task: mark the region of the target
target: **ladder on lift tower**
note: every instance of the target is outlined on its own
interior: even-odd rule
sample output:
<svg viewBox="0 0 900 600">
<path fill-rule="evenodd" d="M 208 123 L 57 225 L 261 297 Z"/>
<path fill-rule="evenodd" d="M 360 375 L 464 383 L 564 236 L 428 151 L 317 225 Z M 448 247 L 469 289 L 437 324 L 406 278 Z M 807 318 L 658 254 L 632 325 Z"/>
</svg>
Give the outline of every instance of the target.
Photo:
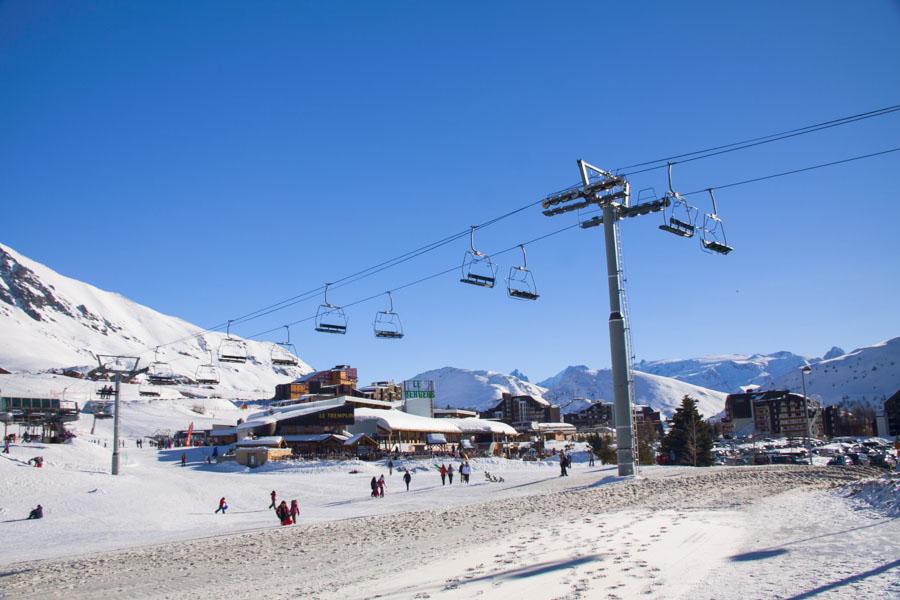
<svg viewBox="0 0 900 600">
<path fill-rule="evenodd" d="M 635 399 L 635 383 L 633 366 L 635 360 L 627 297 L 626 285 L 627 281 L 621 236 L 621 229 L 617 221 L 615 225 L 617 230 L 616 241 L 616 249 L 619 268 L 618 272 L 620 296 L 620 306 L 624 324 L 626 343 L 627 369 L 627 376 L 632 429 L 632 452 L 635 463 L 635 474 L 639 474 L 640 466 L 638 451 L 638 430 L 634 415 Z"/>
</svg>

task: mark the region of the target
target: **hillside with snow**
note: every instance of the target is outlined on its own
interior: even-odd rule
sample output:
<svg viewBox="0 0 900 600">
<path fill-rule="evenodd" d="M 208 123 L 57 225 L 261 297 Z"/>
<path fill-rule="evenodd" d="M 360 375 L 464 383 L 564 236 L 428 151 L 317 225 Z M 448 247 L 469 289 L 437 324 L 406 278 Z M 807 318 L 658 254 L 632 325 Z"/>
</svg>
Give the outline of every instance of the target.
<svg viewBox="0 0 900 600">
<path fill-rule="evenodd" d="M 271 358 L 282 349 L 274 343 L 244 340 L 249 358 L 246 363 L 223 363 L 217 361 L 217 353 L 226 337 L 223 333 L 209 332 L 178 318 L 162 314 L 119 295 L 64 276 L 0 243 L 0 351 L 0 367 L 9 371 L 34 373 L 65 369 L 86 370 L 97 366 L 96 354 L 119 354 L 141 356 L 141 366 L 149 366 L 156 361 L 165 364 L 184 385 L 174 387 L 189 391 L 201 365 L 212 364 L 220 382 L 212 391 L 193 388 L 197 394 L 230 394 L 245 397 L 270 397 L 276 384 L 288 381 L 313 370 L 299 358 L 296 366 L 275 365 Z M 174 386 L 151 386 L 157 388 L 170 388 Z"/>
<path fill-rule="evenodd" d="M 713 417 L 724 409 L 725 393 L 705 388 L 671 378 L 635 371 L 635 387 L 634 392 L 636 404 L 648 405 L 666 415 L 672 415 L 685 395 L 689 395 L 698 401 L 698 408 L 705 417 Z M 586 407 L 589 401 L 598 401 L 613 402 L 611 369 L 591 369 L 583 365 L 568 367 L 556 375 L 538 384 L 548 389 L 543 397 L 561 406 L 564 413 L 576 412 Z"/>
<path fill-rule="evenodd" d="M 673 378 L 702 387 L 728 393 L 739 392 L 742 386 L 758 385 L 764 388 L 770 388 L 775 380 L 807 363 L 811 359 L 786 351 L 767 354 L 710 356 L 685 359 L 669 359 L 650 361 L 642 360 L 634 366 L 641 372 Z"/>
<path fill-rule="evenodd" d="M 858 402 L 881 407 L 884 397 L 889 397 L 900 390 L 900 336 L 874 345 L 856 349 L 845 354 L 811 363 L 811 371 L 806 377 L 807 391 L 809 395 L 822 401 L 827 405 L 837 404 L 843 401 Z M 799 369 L 794 369 L 775 379 L 773 387 L 800 391 L 802 387 L 801 375 Z"/>
<path fill-rule="evenodd" d="M 452 367 L 445 367 L 418 374 L 411 379 L 433 380 L 435 384 L 435 408 L 448 407 L 481 411 L 486 411 L 495 406 L 504 392 L 514 395 L 529 395 L 544 403 L 544 389 L 514 376 L 491 371 L 477 371 Z"/>
</svg>

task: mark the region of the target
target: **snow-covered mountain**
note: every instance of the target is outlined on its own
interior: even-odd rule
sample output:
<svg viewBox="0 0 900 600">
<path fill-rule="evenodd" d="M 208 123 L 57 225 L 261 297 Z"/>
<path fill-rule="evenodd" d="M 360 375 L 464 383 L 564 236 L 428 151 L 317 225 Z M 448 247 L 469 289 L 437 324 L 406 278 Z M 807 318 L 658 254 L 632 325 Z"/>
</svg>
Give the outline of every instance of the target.
<svg viewBox="0 0 900 600">
<path fill-rule="evenodd" d="M 799 368 L 811 360 L 788 351 L 781 351 L 770 354 L 754 354 L 749 356 L 735 355 L 710 356 L 697 358 L 648 361 L 642 360 L 634 366 L 641 372 L 673 378 L 702 387 L 728 393 L 739 392 L 741 386 L 756 385 L 769 389 L 776 379 Z M 841 351 L 835 347 L 830 352 Z"/>
<path fill-rule="evenodd" d="M 842 401 L 859 402 L 879 406 L 885 397 L 889 397 L 900 390 L 900 336 L 874 345 L 856 349 L 850 352 L 810 363 L 811 371 L 806 377 L 807 391 L 809 395 L 822 401 L 827 405 L 836 404 Z M 793 369 L 774 380 L 772 387 L 802 391 L 801 375 L 799 369 Z"/>
<path fill-rule="evenodd" d="M 685 395 L 689 395 L 698 401 L 698 408 L 703 415 L 708 418 L 716 415 L 724 409 L 724 401 L 727 394 L 667 377 L 635 371 L 635 404 L 648 405 L 668 416 L 672 415 Z M 556 375 L 538 384 L 546 389 L 545 398 L 561 406 L 563 413 L 575 412 L 584 408 L 588 402 L 584 400 L 613 402 L 611 369 L 591 369 L 583 365 L 568 367 Z"/>
<path fill-rule="evenodd" d="M 296 366 L 273 365 L 271 358 L 280 348 L 271 342 L 245 341 L 249 360 L 245 363 L 219 363 L 214 359 L 226 335 L 219 333 L 205 333 L 198 327 L 178 318 L 162 314 L 119 295 L 64 276 L 0 244 L 0 368 L 15 372 L 35 372 L 73 368 L 84 370 L 98 366 L 94 354 L 120 354 L 140 356 L 142 365 L 147 366 L 156 361 L 166 363 L 177 376 L 192 380 L 201 365 L 214 362 L 221 383 L 214 389 L 217 394 L 234 394 L 244 397 L 271 397 L 276 384 L 289 381 L 313 369 L 301 360 Z"/>
<path fill-rule="evenodd" d="M 481 411 L 486 411 L 495 406 L 504 392 L 514 395 L 529 395 L 540 401 L 545 402 L 543 394 L 546 390 L 529 382 L 523 381 L 514 376 L 491 371 L 477 371 L 452 367 L 448 366 L 418 374 L 411 379 L 433 380 L 435 384 L 435 408 L 448 407 Z"/>
<path fill-rule="evenodd" d="M 450 367 L 446 367 L 418 374 L 413 379 L 435 380 L 435 407 L 450 407 L 486 411 L 493 407 L 505 392 L 515 395 L 530 395 L 540 401 L 560 405 L 563 414 L 579 411 L 588 404 L 583 399 L 612 401 L 611 374 L 609 370 L 588 369 L 585 365 L 567 368 L 557 375 L 537 385 L 522 380 L 514 376 L 490 371 L 477 371 Z M 725 394 L 665 377 L 636 373 L 636 403 L 649 405 L 667 415 L 672 414 L 685 394 L 691 395 L 699 401 L 700 410 L 708 417 L 723 411 Z"/>
</svg>

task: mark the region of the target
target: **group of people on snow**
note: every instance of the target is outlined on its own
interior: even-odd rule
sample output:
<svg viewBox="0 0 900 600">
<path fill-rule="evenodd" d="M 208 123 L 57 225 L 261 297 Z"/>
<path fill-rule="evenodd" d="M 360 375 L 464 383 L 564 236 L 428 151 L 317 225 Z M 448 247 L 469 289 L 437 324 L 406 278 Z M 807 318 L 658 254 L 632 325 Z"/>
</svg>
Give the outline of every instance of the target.
<svg viewBox="0 0 900 600">
<path fill-rule="evenodd" d="M 442 481 L 442 485 L 452 485 L 454 474 L 456 471 L 452 463 L 444 464 L 442 463 L 438 469 Z M 468 484 L 471 473 L 471 467 L 467 461 L 463 461 L 458 468 L 458 472 L 460 476 L 460 482 Z"/>
</svg>

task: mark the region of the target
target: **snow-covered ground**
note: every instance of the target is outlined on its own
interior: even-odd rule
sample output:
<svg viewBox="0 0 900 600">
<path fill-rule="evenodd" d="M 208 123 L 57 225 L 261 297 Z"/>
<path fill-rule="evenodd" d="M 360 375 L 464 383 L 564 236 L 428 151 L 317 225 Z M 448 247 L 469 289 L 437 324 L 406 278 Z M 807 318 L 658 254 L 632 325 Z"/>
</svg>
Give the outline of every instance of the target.
<svg viewBox="0 0 900 600">
<path fill-rule="evenodd" d="M 399 461 L 390 476 L 384 463 L 316 461 L 272 464 L 253 470 L 230 463 L 206 464 L 207 448 L 187 449 L 188 466 L 178 466 L 182 450 L 137 449 L 133 440 L 157 430 L 233 422 L 248 413 L 223 400 L 134 400 L 122 403 L 123 469 L 118 477 L 109 476 L 111 420 L 98 421 L 92 436 L 90 414 L 72 426 L 80 436 L 67 445 L 17 444 L 0 457 L 0 566 L 0 597 L 122 597 L 185 597 L 189 596 L 355 598 L 379 596 L 394 598 L 590 598 L 595 597 L 730 598 L 798 596 L 827 584 L 825 596 L 839 597 L 849 589 L 859 598 L 896 596 L 899 523 L 886 515 L 897 506 L 896 482 L 866 482 L 876 469 L 777 466 L 698 469 L 675 467 L 646 467 L 637 481 L 618 478 L 614 467 L 588 467 L 578 454 L 569 478 L 559 478 L 558 463 L 476 459 L 470 485 L 442 486 L 433 460 Z M 271 489 L 283 499 L 299 499 L 302 513 L 297 527 L 281 528 L 268 506 Z M 369 480 L 383 472 L 389 480 L 385 499 L 370 498 Z M 405 491 L 398 469 L 409 468 L 413 477 L 410 491 Z M 43 520 L 24 519 L 38 502 L 46 509 Z M 225 516 L 213 513 L 222 495 L 231 507 Z M 505 478 L 501 484 L 485 481 L 485 470 Z M 43 469 L 26 465 L 37 454 L 45 458 Z"/>
</svg>

